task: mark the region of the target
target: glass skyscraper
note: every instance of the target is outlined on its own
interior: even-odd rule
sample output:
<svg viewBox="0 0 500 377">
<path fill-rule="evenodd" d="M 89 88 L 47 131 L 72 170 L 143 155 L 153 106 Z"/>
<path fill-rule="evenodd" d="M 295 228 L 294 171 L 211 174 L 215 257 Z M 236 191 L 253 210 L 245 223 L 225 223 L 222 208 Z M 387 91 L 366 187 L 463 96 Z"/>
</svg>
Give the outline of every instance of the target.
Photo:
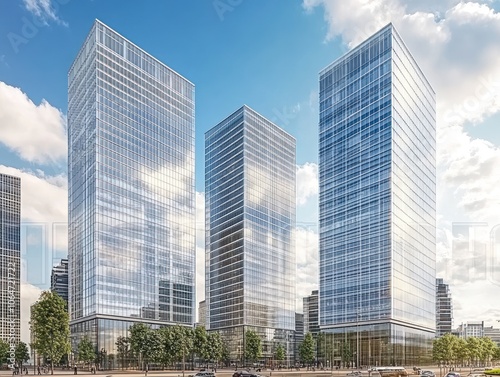
<svg viewBox="0 0 500 377">
<path fill-rule="evenodd" d="M 393 26 L 391 23 L 320 72 L 320 151 L 319 155 L 320 193 L 320 328 L 331 336 L 334 353 L 333 363 L 357 365 L 415 365 L 428 360 L 431 343 L 435 330 L 435 264 L 436 152 L 435 93 Z"/>
<path fill-rule="evenodd" d="M 16 345 L 20 340 L 20 278 L 21 274 L 20 267 L 20 261 L 21 253 L 20 249 L 21 209 L 21 178 L 5 174 L 0 174 L 0 280 L 1 284 L 0 295 L 0 338 L 9 344 L 9 346 Z"/>
<path fill-rule="evenodd" d="M 250 361 L 244 359 L 245 332 L 249 330 L 256 331 L 262 339 L 264 360 L 269 363 L 276 348 L 280 343 L 287 352 L 287 363 L 293 355 L 293 334 L 295 327 L 295 246 L 294 242 L 296 169 L 295 158 L 296 143 L 294 138 L 247 106 L 243 106 L 205 134 L 206 256 L 206 297 L 208 329 L 219 331 L 227 343 L 232 362 L 239 364 Z"/>
<path fill-rule="evenodd" d="M 195 298 L 195 204 L 194 173 L 194 88 L 193 84 L 96 19 L 69 72 L 68 140 L 69 148 L 69 256 L 71 332 L 74 346 L 86 334 L 108 358 L 116 352 L 115 342 L 118 336 L 126 336 L 130 324 L 143 322 L 156 326 L 178 323 L 188 325 L 194 324 Z"/>
</svg>

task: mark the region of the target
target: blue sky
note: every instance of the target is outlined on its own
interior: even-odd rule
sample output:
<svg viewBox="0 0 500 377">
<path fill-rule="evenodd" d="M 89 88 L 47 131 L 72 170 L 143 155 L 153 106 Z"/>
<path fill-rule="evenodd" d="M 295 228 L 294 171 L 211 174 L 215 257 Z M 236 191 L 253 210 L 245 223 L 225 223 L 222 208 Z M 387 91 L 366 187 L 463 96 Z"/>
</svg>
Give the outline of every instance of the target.
<svg viewBox="0 0 500 377">
<path fill-rule="evenodd" d="M 59 22 L 51 22 L 36 28 L 36 32 L 28 33 L 27 43 L 19 42 L 8 32 L 23 36 L 24 19 L 33 21 L 33 16 L 20 1 L 1 2 L 3 18 L 0 26 L 1 48 L 4 64 L 0 65 L 0 75 L 7 84 L 21 88 L 36 104 L 45 99 L 65 114 L 67 106 L 67 71 L 96 17 L 196 84 L 197 189 L 203 192 L 203 133 L 243 104 L 247 104 L 268 118 L 273 120 L 301 141 L 298 145 L 297 162 L 316 161 L 317 125 L 316 99 L 319 70 L 339 55 L 342 49 L 338 43 L 323 43 L 326 27 L 320 10 L 307 14 L 300 1 L 247 1 L 235 2 L 189 1 L 73 1 L 64 1 L 58 7 Z M 22 166 L 22 161 L 11 161 L 16 166 Z"/>
<path fill-rule="evenodd" d="M 451 284 L 454 300 L 456 325 L 468 320 L 492 321 L 500 316 L 500 307 L 484 306 L 500 293 L 500 282 L 491 270 L 500 270 L 500 245 L 490 244 L 490 231 L 500 220 L 500 174 L 500 65 L 500 0 L 350 0 L 171 0 L 167 1 L 95 0 L 13 0 L 0 2 L 0 171 L 21 176 L 23 184 L 23 245 L 24 267 L 23 304 L 26 308 L 48 284 L 47 274 L 51 267 L 66 251 L 67 190 L 65 117 L 67 110 L 67 72 L 93 22 L 97 18 L 196 84 L 196 176 L 198 224 L 203 224 L 204 196 L 204 132 L 245 103 L 297 138 L 297 306 L 300 310 L 301 298 L 317 287 L 318 273 L 317 199 L 317 175 L 318 71 L 389 22 L 393 22 L 437 93 L 438 189 L 437 274 Z M 203 236 L 198 240 L 198 299 L 203 299 Z M 35 273 L 41 260 L 45 260 L 45 276 Z M 464 222 L 474 231 L 462 231 Z"/>
</svg>

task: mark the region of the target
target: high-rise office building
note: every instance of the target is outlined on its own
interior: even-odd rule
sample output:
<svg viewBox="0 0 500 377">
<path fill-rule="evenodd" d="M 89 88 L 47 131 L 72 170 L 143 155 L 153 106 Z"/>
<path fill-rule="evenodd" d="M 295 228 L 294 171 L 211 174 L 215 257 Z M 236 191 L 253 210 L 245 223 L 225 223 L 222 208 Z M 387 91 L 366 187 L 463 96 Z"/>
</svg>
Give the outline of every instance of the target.
<svg viewBox="0 0 500 377">
<path fill-rule="evenodd" d="M 20 340 L 20 286 L 21 266 L 20 262 L 21 252 L 20 248 L 21 194 L 21 181 L 19 177 L 4 174 L 0 174 L 0 279 L 1 283 L 0 296 L 0 338 L 10 344 L 15 346 Z"/>
<path fill-rule="evenodd" d="M 416 365 L 430 357 L 431 341 L 435 333 L 435 272 L 436 144 L 435 93 L 391 23 L 320 72 L 320 151 L 319 155 L 320 277 L 320 328 L 332 336 L 339 349 L 350 349 L 353 356 L 349 363 L 356 365 Z M 342 359 L 337 353 L 334 363 Z"/>
<path fill-rule="evenodd" d="M 208 326 L 209 330 L 218 330 L 228 344 L 233 362 L 244 362 L 245 333 L 249 330 L 256 331 L 261 337 L 263 344 L 263 359 L 271 359 L 275 348 L 279 343 L 287 350 L 287 364 L 294 352 L 292 343 L 295 324 L 295 251 L 293 232 L 295 227 L 295 185 L 296 173 L 295 152 L 296 144 L 294 138 L 247 106 L 243 106 L 205 134 L 206 220 L 206 293 Z"/>
<path fill-rule="evenodd" d="M 452 331 L 453 314 L 452 299 L 448 284 L 445 284 L 443 278 L 437 278 L 436 281 L 436 337 L 439 337 L 447 333 L 451 333 Z"/>
<path fill-rule="evenodd" d="M 300 364 L 301 360 L 300 355 L 300 346 L 302 343 L 304 339 L 304 314 L 302 313 L 295 313 L 295 322 L 294 347 L 294 354 L 293 358 L 294 364 Z"/>
<path fill-rule="evenodd" d="M 155 327 L 177 323 L 193 326 L 195 309 L 195 226 L 194 151 L 194 88 L 193 84 L 96 19 L 69 72 L 68 140 L 69 144 L 69 260 L 71 331 L 74 346 L 85 334 L 105 354 L 116 354 L 116 337 L 127 336 L 129 326 L 141 321 Z"/>
<path fill-rule="evenodd" d="M 66 304 L 68 304 L 68 259 L 61 259 L 60 263 L 52 268 L 51 277 L 51 291 L 55 292 L 65 300 Z"/>
<path fill-rule="evenodd" d="M 319 319 L 318 294 L 318 290 L 314 290 L 310 295 L 303 298 L 304 333 L 310 333 L 316 336 L 319 332 Z"/>
</svg>

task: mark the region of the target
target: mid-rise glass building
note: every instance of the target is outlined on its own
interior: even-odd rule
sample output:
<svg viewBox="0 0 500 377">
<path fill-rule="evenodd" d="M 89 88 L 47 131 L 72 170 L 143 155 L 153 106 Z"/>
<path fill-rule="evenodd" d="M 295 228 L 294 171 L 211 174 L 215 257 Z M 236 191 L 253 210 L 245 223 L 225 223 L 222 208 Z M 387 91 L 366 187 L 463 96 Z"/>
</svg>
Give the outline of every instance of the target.
<svg viewBox="0 0 500 377">
<path fill-rule="evenodd" d="M 290 363 L 293 356 L 293 335 L 295 327 L 295 247 L 294 243 L 296 166 L 295 161 L 296 142 L 292 136 L 247 106 L 243 106 L 205 134 L 206 256 L 206 299 L 208 327 L 210 331 L 218 330 L 228 344 L 231 360 L 239 365 L 249 362 L 245 357 L 245 335 L 248 330 L 253 330 L 261 337 L 263 348 L 263 362 L 271 364 L 276 347 L 281 344 L 288 354 L 285 363 Z"/>
<path fill-rule="evenodd" d="M 96 19 L 69 72 L 68 138 L 69 152 L 68 170 L 69 190 L 69 303 L 73 346 L 86 334 L 104 357 L 101 366 L 113 368 L 112 361 L 117 362 L 115 342 L 118 336 L 127 336 L 129 326 L 137 322 L 144 322 L 153 326 L 176 324 L 193 325 L 195 309 L 195 201 L 194 174 L 194 88 L 193 84 Z"/>
<path fill-rule="evenodd" d="M 437 278 L 436 281 L 436 338 L 444 335 L 447 333 L 452 333 L 453 328 L 453 309 L 451 291 L 450 293 L 449 285 L 445 283 L 442 278 Z"/>
<path fill-rule="evenodd" d="M 56 293 L 68 304 L 68 259 L 61 259 L 60 263 L 52 268 L 51 275 L 51 291 Z"/>
<path fill-rule="evenodd" d="M 0 173 L 0 280 L 1 284 L 0 293 L 0 338 L 10 345 L 15 347 L 20 340 L 20 283 L 21 269 L 20 260 L 21 256 L 20 241 L 21 217 L 21 179 L 18 177 Z"/>
<path fill-rule="evenodd" d="M 393 25 L 391 23 L 320 72 L 319 174 L 320 190 L 319 206 L 320 224 L 320 328 L 330 335 L 334 363 L 356 365 L 415 365 L 429 360 L 431 343 L 435 331 L 436 177 L 436 140 L 435 93 Z"/>
</svg>

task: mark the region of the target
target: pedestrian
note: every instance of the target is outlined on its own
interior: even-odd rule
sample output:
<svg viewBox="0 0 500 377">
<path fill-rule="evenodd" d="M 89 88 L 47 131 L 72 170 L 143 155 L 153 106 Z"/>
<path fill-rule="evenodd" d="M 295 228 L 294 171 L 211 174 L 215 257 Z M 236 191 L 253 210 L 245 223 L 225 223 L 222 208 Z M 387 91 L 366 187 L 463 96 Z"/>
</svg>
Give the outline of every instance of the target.
<svg viewBox="0 0 500 377">
<path fill-rule="evenodd" d="M 74 375 L 78 374 L 77 373 L 77 367 L 75 364 L 74 369 Z"/>
<path fill-rule="evenodd" d="M 148 365 L 146 365 L 145 368 L 145 376 L 147 377 L 148 371 Z"/>
<path fill-rule="evenodd" d="M 37 367 L 38 375 L 41 375 L 41 370 L 40 366 Z"/>
</svg>

